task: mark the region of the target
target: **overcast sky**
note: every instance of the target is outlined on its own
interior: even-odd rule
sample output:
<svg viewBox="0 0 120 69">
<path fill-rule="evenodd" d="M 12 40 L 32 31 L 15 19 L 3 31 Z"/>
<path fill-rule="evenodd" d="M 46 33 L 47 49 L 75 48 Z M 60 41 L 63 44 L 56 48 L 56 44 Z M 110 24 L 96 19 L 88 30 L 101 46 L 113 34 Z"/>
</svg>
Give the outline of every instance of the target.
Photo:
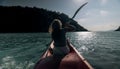
<svg viewBox="0 0 120 69">
<path fill-rule="evenodd" d="M 0 0 L 0 5 L 7 6 L 18 6 L 16 5 L 25 6 L 33 7 L 44 8 L 50 10 L 61 12 L 65 13 L 66 14 L 70 17 L 72 17 L 75 12 L 83 3 L 88 2 L 88 4 L 82 8 L 82 9 L 77 15 L 75 18 L 76 21 L 81 25 L 91 31 L 102 31 L 113 30 L 117 28 L 119 25 L 120 27 L 120 0 Z"/>
</svg>

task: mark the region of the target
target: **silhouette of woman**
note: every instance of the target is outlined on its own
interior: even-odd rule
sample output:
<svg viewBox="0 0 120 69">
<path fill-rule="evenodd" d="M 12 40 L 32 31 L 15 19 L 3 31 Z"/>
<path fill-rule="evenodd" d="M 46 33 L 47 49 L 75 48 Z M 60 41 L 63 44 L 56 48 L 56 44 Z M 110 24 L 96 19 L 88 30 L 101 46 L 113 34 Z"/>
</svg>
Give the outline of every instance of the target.
<svg viewBox="0 0 120 69">
<path fill-rule="evenodd" d="M 62 24 L 60 20 L 58 19 L 54 19 L 49 28 L 49 32 L 51 33 L 52 39 L 54 42 L 54 47 L 52 51 L 53 51 L 53 57 L 57 58 L 61 58 L 65 56 L 65 55 L 69 53 L 69 51 L 70 51 L 68 46 L 67 45 L 66 32 L 72 30 L 76 29 L 75 28 L 75 27 L 67 23 L 66 23 L 64 28 L 62 28 Z"/>
</svg>

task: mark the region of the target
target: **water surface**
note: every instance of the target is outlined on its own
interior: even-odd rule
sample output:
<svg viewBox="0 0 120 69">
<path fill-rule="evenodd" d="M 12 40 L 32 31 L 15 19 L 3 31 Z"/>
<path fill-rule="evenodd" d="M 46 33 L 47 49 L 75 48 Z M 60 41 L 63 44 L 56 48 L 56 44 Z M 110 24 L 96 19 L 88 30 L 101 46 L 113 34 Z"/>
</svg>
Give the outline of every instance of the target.
<svg viewBox="0 0 120 69">
<path fill-rule="evenodd" d="M 39 59 L 42 53 L 47 49 L 48 45 L 50 42 L 51 41 L 50 34 L 46 33 L 7 33 L 5 34 L 0 34 L 0 69 L 33 69 L 34 65 Z M 77 49 L 88 61 L 95 69 L 120 69 L 120 36 L 120 32 L 73 32 L 69 33 L 67 33 L 67 37 L 69 38 L 71 42 Z"/>
</svg>

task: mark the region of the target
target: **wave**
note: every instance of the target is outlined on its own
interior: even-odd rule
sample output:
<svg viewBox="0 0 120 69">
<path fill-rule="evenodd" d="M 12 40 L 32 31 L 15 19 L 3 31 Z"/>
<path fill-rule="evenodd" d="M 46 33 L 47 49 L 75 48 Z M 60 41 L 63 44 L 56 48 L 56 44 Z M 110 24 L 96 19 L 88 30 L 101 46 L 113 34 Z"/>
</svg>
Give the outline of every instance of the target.
<svg viewBox="0 0 120 69">
<path fill-rule="evenodd" d="M 13 56 L 7 56 L 3 58 L 2 61 L 1 66 L 0 64 L 0 69 L 33 69 L 33 67 L 35 63 L 34 63 L 30 61 L 26 61 L 18 63 L 14 58 Z"/>
</svg>

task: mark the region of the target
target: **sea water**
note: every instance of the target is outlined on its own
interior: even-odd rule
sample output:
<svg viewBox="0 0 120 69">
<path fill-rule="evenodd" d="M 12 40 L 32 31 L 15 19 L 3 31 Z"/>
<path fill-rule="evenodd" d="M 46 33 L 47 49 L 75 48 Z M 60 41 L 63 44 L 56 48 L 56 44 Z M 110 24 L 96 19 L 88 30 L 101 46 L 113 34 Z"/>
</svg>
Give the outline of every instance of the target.
<svg viewBox="0 0 120 69">
<path fill-rule="evenodd" d="M 47 49 L 51 40 L 51 37 L 49 33 L 1 33 L 0 36 L 0 69 L 33 69 L 33 68 L 35 64 L 40 58 L 40 57 L 45 50 Z M 70 32 L 66 34 L 68 35 L 67 36 L 70 40 L 70 41 L 75 47 L 83 56 L 94 68 L 95 69 L 120 69 L 120 32 Z"/>
</svg>

